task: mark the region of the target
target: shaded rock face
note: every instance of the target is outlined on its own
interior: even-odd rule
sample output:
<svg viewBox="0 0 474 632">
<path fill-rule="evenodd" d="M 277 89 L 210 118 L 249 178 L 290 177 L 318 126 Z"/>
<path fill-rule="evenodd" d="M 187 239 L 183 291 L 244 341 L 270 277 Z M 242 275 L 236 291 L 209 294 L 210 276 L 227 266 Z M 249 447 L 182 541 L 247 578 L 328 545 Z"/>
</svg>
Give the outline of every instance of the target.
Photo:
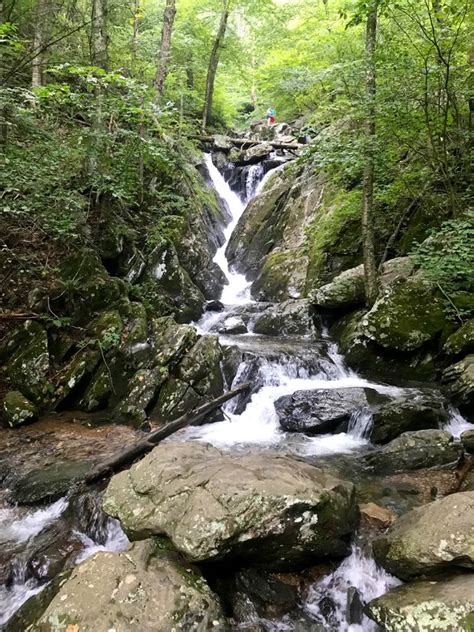
<svg viewBox="0 0 474 632">
<path fill-rule="evenodd" d="M 451 495 L 410 511 L 399 518 L 389 530 L 386 536 L 374 542 L 374 553 L 378 562 L 382 564 L 388 571 L 403 579 L 407 579 L 419 575 L 432 573 L 451 567 L 474 569 L 474 492 L 462 492 Z"/>
<path fill-rule="evenodd" d="M 466 322 L 454 333 L 449 336 L 443 348 L 443 350 L 447 355 L 457 357 L 474 353 L 474 319 L 471 319 Z"/>
<path fill-rule="evenodd" d="M 32 470 L 15 481 L 11 491 L 12 500 L 19 504 L 32 504 L 42 502 L 55 500 L 66 494 L 76 480 L 80 480 L 91 468 L 94 463 L 83 461 L 68 461 L 70 462 L 57 463 L 37 469 Z"/>
<path fill-rule="evenodd" d="M 406 389 L 406 396 L 394 399 L 373 408 L 372 414 L 373 426 L 370 440 L 375 443 L 387 443 L 404 432 L 431 429 L 436 429 L 448 420 L 447 403 L 437 390 Z"/>
<path fill-rule="evenodd" d="M 259 334 L 275 336 L 287 336 L 292 335 L 305 336 L 314 335 L 316 332 L 312 315 L 312 310 L 309 301 L 304 300 L 288 300 L 280 304 L 270 306 L 257 316 L 253 325 L 253 332 Z"/>
<path fill-rule="evenodd" d="M 474 574 L 459 575 L 449 576 L 441 580 L 417 581 L 396 588 L 370 602 L 367 607 L 367 614 L 387 632 L 435 632 L 441 630 L 463 631 L 467 632 L 472 630 L 474 603 Z"/>
<path fill-rule="evenodd" d="M 448 393 L 463 414 L 465 414 L 470 421 L 474 421 L 474 353 L 465 357 L 464 359 L 449 367 L 443 372 L 442 379 L 447 387 Z"/>
<path fill-rule="evenodd" d="M 385 473 L 408 471 L 438 466 L 455 465 L 463 452 L 461 446 L 454 441 L 450 433 L 439 430 L 422 430 L 411 432 L 405 432 L 382 448 L 366 456 L 365 461 L 377 471 Z"/>
<path fill-rule="evenodd" d="M 312 434 L 342 431 L 346 430 L 350 418 L 353 413 L 367 405 L 367 399 L 363 388 L 344 388 L 342 389 L 320 389 L 313 391 L 297 391 L 290 395 L 279 398 L 275 403 L 275 408 L 279 417 L 280 423 L 284 430 Z"/>
<path fill-rule="evenodd" d="M 343 554 L 354 528 L 357 515 L 352 484 L 332 477 L 320 469 L 275 453 L 236 455 L 226 454 L 206 444 L 168 444 L 155 449 L 132 468 L 113 477 L 104 496 L 104 509 L 110 515 L 118 518 L 131 538 L 138 539 L 154 535 L 167 535 L 177 549 L 191 561 L 214 561 L 232 558 L 250 562 L 254 565 L 277 569 L 295 566 L 314 558 Z"/>
<path fill-rule="evenodd" d="M 75 569 L 54 598 L 36 624 L 36 629 L 46 632 L 69 628 L 109 632 L 113 629 L 117 632 L 140 632 L 144 630 L 154 630 L 160 632 L 197 630 L 203 632 L 210 630 L 229 630 L 219 603 L 198 571 L 172 553 L 160 551 L 153 541 L 148 540 L 131 545 L 130 550 L 120 553 L 98 553 Z"/>
</svg>

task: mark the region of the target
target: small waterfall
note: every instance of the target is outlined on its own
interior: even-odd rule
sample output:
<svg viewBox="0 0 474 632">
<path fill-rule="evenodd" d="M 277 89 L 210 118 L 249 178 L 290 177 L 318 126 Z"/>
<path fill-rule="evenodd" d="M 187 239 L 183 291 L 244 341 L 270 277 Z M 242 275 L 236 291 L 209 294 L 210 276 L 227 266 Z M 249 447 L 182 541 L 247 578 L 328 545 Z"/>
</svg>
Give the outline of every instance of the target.
<svg viewBox="0 0 474 632">
<path fill-rule="evenodd" d="M 356 439 L 369 439 L 373 424 L 373 420 L 371 411 L 367 409 L 363 409 L 354 412 L 351 416 L 349 423 L 348 432 L 349 435 Z"/>
<path fill-rule="evenodd" d="M 227 206 L 231 215 L 231 220 L 224 232 L 225 242 L 222 247 L 218 249 L 214 258 L 214 262 L 218 264 L 226 276 L 228 283 L 224 288 L 221 297 L 221 301 L 226 305 L 244 304 L 250 302 L 250 284 L 246 279 L 244 275 L 232 272 L 226 259 L 225 252 L 232 233 L 236 226 L 238 221 L 244 210 L 245 205 L 237 194 L 233 192 L 224 178 L 212 162 L 212 156 L 209 154 L 205 154 L 205 163 L 214 188 L 221 199 Z"/>
<path fill-rule="evenodd" d="M 454 438 L 459 438 L 461 434 L 467 430 L 474 430 L 474 425 L 466 420 L 456 408 L 450 406 L 449 413 L 449 418 L 448 422 L 444 425 L 442 429 L 452 434 Z"/>
<path fill-rule="evenodd" d="M 378 566 L 372 556 L 367 553 L 357 544 L 353 544 L 351 553 L 334 572 L 313 585 L 309 591 L 304 607 L 313 619 L 323 625 L 328 632 L 375 632 L 378 628 L 376 624 L 368 619 L 363 613 L 362 609 L 365 604 L 396 586 L 402 584 L 399 580 L 388 574 Z"/>
<path fill-rule="evenodd" d="M 257 191 L 257 188 L 264 175 L 264 169 L 262 164 L 259 163 L 255 165 L 251 165 L 248 171 L 246 183 L 246 199 L 247 203 L 252 197 L 254 197 Z"/>
</svg>

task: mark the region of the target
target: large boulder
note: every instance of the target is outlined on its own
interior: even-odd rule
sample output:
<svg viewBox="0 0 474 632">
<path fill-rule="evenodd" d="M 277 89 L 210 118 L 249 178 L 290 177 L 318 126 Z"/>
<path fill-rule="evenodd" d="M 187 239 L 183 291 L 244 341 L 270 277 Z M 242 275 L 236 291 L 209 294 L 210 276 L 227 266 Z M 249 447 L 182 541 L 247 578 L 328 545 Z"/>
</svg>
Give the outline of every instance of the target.
<svg viewBox="0 0 474 632">
<path fill-rule="evenodd" d="M 67 493 L 75 482 L 83 479 L 86 473 L 90 470 L 93 465 L 92 461 L 66 461 L 61 463 L 56 463 L 39 468 L 33 469 L 16 479 L 11 488 L 11 497 L 13 501 L 19 504 L 35 504 L 37 503 L 56 500 Z"/>
<path fill-rule="evenodd" d="M 312 297 L 316 305 L 329 309 L 344 308 L 361 305 L 365 304 L 364 266 L 362 264 L 356 267 L 346 270 L 337 276 L 329 283 L 317 289 L 314 293 Z M 413 270 L 413 263 L 409 257 L 400 257 L 388 261 L 383 265 L 380 280 L 382 288 L 386 287 L 399 280 L 408 278 Z"/>
<path fill-rule="evenodd" d="M 311 306 L 308 300 L 303 299 L 301 300 L 288 300 L 280 304 L 270 306 L 261 314 L 256 319 L 253 326 L 253 332 L 259 334 L 276 336 L 299 335 L 312 335 L 316 334 L 311 312 L 312 312 Z"/>
<path fill-rule="evenodd" d="M 450 366 L 443 372 L 442 379 L 446 385 L 449 395 L 460 410 L 464 414 L 472 421 L 474 421 L 474 354 L 471 354 L 455 364 Z"/>
<path fill-rule="evenodd" d="M 69 579 L 60 587 L 59 591 L 33 628 L 43 632 L 56 632 L 60 630 L 75 630 L 101 632 L 140 632 L 147 630 L 162 632 L 196 630 L 200 632 L 229 629 L 217 598 L 212 592 L 198 570 L 185 563 L 174 553 L 161 550 L 152 540 L 132 544 L 129 550 L 119 553 L 98 553 L 75 569 Z"/>
<path fill-rule="evenodd" d="M 381 448 L 369 454 L 365 458 L 366 462 L 376 470 L 385 473 L 409 471 L 432 467 L 455 466 L 462 453 L 462 449 L 459 443 L 455 442 L 451 434 L 445 431 L 432 429 L 409 432 L 405 432 Z"/>
<path fill-rule="evenodd" d="M 265 257 L 259 276 L 251 285 L 251 296 L 258 301 L 282 302 L 289 298 L 298 299 L 304 296 L 308 258 L 300 249 L 286 249 L 276 248 Z"/>
<path fill-rule="evenodd" d="M 385 536 L 374 542 L 374 553 L 378 562 L 390 572 L 403 579 L 436 572 L 450 567 L 474 569 L 474 492 L 463 492 L 450 495 L 413 510 L 403 515 L 394 523 Z"/>
<path fill-rule="evenodd" d="M 449 415 L 447 409 L 447 402 L 438 391 L 426 389 L 406 389 L 404 396 L 394 398 L 374 408 L 372 413 L 373 427 L 371 434 L 371 441 L 375 443 L 387 443 L 404 432 L 438 428 L 448 421 Z"/>
<path fill-rule="evenodd" d="M 234 557 L 251 565 L 272 568 L 285 568 L 305 563 L 310 559 L 343 554 L 347 548 L 357 517 L 353 484 L 334 478 L 321 469 L 273 452 L 236 455 L 224 453 L 207 444 L 196 443 L 168 444 L 158 447 L 130 469 L 113 477 L 104 496 L 104 509 L 110 515 L 118 518 L 129 537 L 139 539 L 154 535 L 166 535 L 189 561 L 213 561 Z"/>
<path fill-rule="evenodd" d="M 443 304 L 443 297 L 439 295 L 432 283 L 426 280 L 421 274 L 417 274 L 403 281 L 390 285 L 378 299 L 363 321 L 363 331 L 366 336 L 383 347 L 405 352 L 416 350 L 440 334 L 449 327 L 448 317 Z"/>
<path fill-rule="evenodd" d="M 274 404 L 281 425 L 284 430 L 295 432 L 303 432 L 309 434 L 316 434 L 337 431 L 346 430 L 348 422 L 352 414 L 367 405 L 367 399 L 363 388 L 342 388 L 340 389 L 321 389 L 310 391 L 297 391 L 292 394 L 279 398 Z"/>
<path fill-rule="evenodd" d="M 446 576 L 442 579 L 417 581 L 393 589 L 369 603 L 367 607 L 367 614 L 387 632 L 436 632 L 441 630 L 463 632 L 471 632 L 474 628 L 474 574 Z"/>
<path fill-rule="evenodd" d="M 455 332 L 449 336 L 443 348 L 443 351 L 450 356 L 462 356 L 470 353 L 474 353 L 474 318 L 467 321 Z"/>
</svg>

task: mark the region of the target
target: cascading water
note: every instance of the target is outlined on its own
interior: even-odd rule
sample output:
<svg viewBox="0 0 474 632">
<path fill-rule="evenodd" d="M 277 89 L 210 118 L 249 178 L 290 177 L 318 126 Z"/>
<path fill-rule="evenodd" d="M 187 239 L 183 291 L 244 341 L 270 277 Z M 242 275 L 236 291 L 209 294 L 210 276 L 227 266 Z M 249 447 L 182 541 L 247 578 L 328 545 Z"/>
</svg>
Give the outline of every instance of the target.
<svg viewBox="0 0 474 632">
<path fill-rule="evenodd" d="M 346 453 L 367 448 L 373 419 L 369 410 L 363 409 L 355 411 L 351 417 L 347 432 L 314 436 L 308 436 L 301 433 L 286 433 L 281 428 L 274 404 L 278 398 L 301 390 L 355 388 L 366 387 L 391 395 L 400 395 L 400 389 L 366 381 L 347 368 L 336 346 L 323 330 L 321 346 L 308 339 L 287 341 L 265 336 L 246 335 L 221 337 L 223 344 L 235 344 L 250 355 L 251 359 L 244 359 L 237 371 L 233 386 L 246 380 L 250 363 L 258 359 L 258 370 L 251 379 L 258 387 L 243 410 L 237 414 L 235 400 L 227 403 L 224 421 L 188 428 L 181 432 L 180 439 L 205 441 L 227 450 L 244 450 L 248 448 L 276 448 L 309 457 Z M 372 631 L 374 626 L 365 616 L 356 624 L 347 621 L 347 599 L 350 588 L 357 590 L 359 597 L 365 602 L 383 593 L 398 582 L 379 569 L 372 557 L 363 551 L 360 546 L 354 545 L 350 556 L 346 558 L 336 571 L 312 587 L 304 609 L 314 621 L 325 625 L 331 631 Z M 230 210 L 232 219 L 225 232 L 225 243 L 219 250 L 214 260 L 220 265 L 229 282 L 220 299 L 225 305 L 224 313 L 206 314 L 197 326 L 202 331 L 209 331 L 216 322 L 226 318 L 237 303 L 243 310 L 250 302 L 249 284 L 243 276 L 231 272 L 225 256 L 227 244 L 244 208 L 244 204 L 236 193 L 232 191 L 212 162 L 211 155 L 206 155 L 206 162 L 213 185 L 220 197 Z M 250 168 L 246 189 L 247 202 L 253 191 L 257 195 L 278 170 L 283 169 L 283 164 L 263 176 L 263 169 Z M 326 617 L 320 604 L 323 593 L 330 597 L 332 605 L 331 617 Z M 291 630 L 283 620 L 265 629 Z"/>
</svg>

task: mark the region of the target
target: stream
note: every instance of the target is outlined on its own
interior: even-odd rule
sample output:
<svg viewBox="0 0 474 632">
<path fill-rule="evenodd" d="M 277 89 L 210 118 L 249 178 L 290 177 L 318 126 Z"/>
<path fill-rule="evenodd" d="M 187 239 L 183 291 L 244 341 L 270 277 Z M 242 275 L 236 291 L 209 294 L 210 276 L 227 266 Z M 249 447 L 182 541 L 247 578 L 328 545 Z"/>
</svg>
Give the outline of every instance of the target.
<svg viewBox="0 0 474 632">
<path fill-rule="evenodd" d="M 224 421 L 183 429 L 169 440 L 208 442 L 225 450 L 280 450 L 312 462 L 322 459 L 338 460 L 345 455 L 362 454 L 370 449 L 371 415 L 368 410 L 354 410 L 346 431 L 314 436 L 282 430 L 273 402 L 283 396 L 304 390 L 364 387 L 392 396 L 403 395 L 403 388 L 367 381 L 346 367 L 337 347 L 324 329 L 320 335 L 277 337 L 253 334 L 252 327 L 261 306 L 252 300 L 248 280 L 231 269 L 226 257 L 227 245 L 247 202 L 285 165 L 276 166 L 265 174 L 261 163 L 248 168 L 245 190 L 240 195 L 232 190 L 213 163 L 210 154 L 205 159 L 212 185 L 230 212 L 231 220 L 225 231 L 225 241 L 213 260 L 221 267 L 228 281 L 222 292 L 223 311 L 208 311 L 195 326 L 200 333 L 217 333 L 225 320 L 231 317 L 245 315 L 248 326 L 247 334 L 220 334 L 221 345 L 236 345 L 244 355 L 231 387 L 250 380 L 257 386 L 249 402 L 229 401 L 225 406 Z M 94 491 L 78 499 L 64 497 L 49 505 L 36 508 L 8 505 L 6 489 L 0 500 L 0 561 L 2 568 L 0 579 L 0 625 L 5 624 L 28 598 L 42 590 L 61 568 L 58 552 L 69 561 L 69 565 L 80 563 L 99 550 L 117 551 L 126 548 L 128 541 L 117 522 L 105 516 L 100 508 L 101 490 Z M 401 583 L 376 566 L 361 533 L 354 541 L 351 554 L 334 570 L 310 585 L 300 606 L 306 621 L 298 626 L 287 616 L 276 622 L 262 619 L 238 624 L 258 623 L 263 629 L 279 632 L 294 630 L 369 632 L 378 628 L 360 612 L 350 616 L 351 606 L 348 596 L 356 592 L 361 603 L 365 603 Z M 68 447 L 67 425 L 44 427 L 39 423 L 16 436 L 29 439 L 20 447 L 21 439 L 7 439 L 6 446 L 12 455 L 20 449 L 32 458 L 43 440 L 62 439 Z M 83 441 L 92 454 L 102 440 L 110 452 L 130 440 L 134 431 L 120 435 L 121 430 L 109 428 L 109 434 L 92 428 L 84 431 Z M 446 430 L 457 436 L 470 425 L 454 409 Z"/>
</svg>

